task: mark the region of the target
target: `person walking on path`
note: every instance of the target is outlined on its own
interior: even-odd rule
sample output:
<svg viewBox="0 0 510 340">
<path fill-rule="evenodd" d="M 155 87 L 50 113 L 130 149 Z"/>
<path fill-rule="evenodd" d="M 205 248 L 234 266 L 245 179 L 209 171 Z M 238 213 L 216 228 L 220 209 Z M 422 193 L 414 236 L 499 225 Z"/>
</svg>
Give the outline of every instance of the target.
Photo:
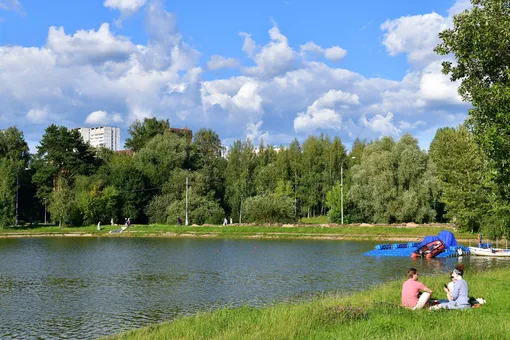
<svg viewBox="0 0 510 340">
<path fill-rule="evenodd" d="M 409 268 L 408 273 L 408 279 L 404 283 L 402 287 L 402 306 L 413 309 L 423 309 L 423 308 L 430 298 L 432 294 L 432 290 L 426 286 L 422 283 L 418 281 L 418 271 L 414 268 Z M 421 296 L 418 295 L 422 292 Z"/>
<path fill-rule="evenodd" d="M 226 226 L 228 222 L 227 223 L 227 218 L 225 217 L 223 222 L 223 226 Z"/>
</svg>

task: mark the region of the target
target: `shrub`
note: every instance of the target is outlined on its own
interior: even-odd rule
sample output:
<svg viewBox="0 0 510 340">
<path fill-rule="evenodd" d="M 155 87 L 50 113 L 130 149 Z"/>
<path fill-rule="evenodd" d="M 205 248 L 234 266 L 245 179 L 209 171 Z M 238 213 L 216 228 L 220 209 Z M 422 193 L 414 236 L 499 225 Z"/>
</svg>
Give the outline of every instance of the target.
<svg viewBox="0 0 510 340">
<path fill-rule="evenodd" d="M 271 195 L 261 195 L 248 198 L 243 204 L 242 213 L 243 217 L 242 220 L 246 222 L 257 223 L 291 223 L 296 222 L 294 200 L 286 196 L 278 197 Z"/>
<path fill-rule="evenodd" d="M 188 204 L 188 216 L 190 224 L 220 224 L 225 216 L 225 212 L 218 202 L 211 197 L 207 196 L 203 196 L 195 195 L 190 189 Z M 184 219 L 186 208 L 186 199 L 181 199 L 183 200 L 175 201 L 167 208 L 167 224 L 175 224 L 178 216 Z"/>
</svg>

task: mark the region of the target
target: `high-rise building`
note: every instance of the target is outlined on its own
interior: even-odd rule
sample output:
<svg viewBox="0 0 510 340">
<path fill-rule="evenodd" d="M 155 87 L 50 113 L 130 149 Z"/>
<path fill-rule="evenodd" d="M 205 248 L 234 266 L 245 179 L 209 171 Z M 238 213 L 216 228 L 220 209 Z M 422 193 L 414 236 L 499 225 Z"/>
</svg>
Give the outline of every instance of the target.
<svg viewBox="0 0 510 340">
<path fill-rule="evenodd" d="M 102 127 L 86 128 L 80 128 L 78 129 L 84 141 L 89 143 L 92 147 L 104 147 L 113 151 L 116 151 L 120 149 L 120 128 L 114 127 L 100 126 Z"/>
</svg>

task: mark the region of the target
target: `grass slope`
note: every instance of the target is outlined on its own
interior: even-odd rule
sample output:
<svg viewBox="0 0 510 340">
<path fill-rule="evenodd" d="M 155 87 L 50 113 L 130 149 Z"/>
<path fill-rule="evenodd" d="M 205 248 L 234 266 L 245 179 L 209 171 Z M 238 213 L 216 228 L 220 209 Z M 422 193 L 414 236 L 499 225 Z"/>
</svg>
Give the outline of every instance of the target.
<svg viewBox="0 0 510 340">
<path fill-rule="evenodd" d="M 318 238 L 357 239 L 364 240 L 368 239 L 381 240 L 401 239 L 406 240 L 419 240 L 428 235 L 437 235 L 442 228 L 437 226 L 430 226 L 426 225 L 409 228 L 394 226 L 377 225 L 373 226 L 336 226 L 330 227 L 317 225 L 285 227 L 279 226 L 253 226 L 249 225 L 235 226 L 193 226 L 183 227 L 164 225 L 136 225 L 129 228 L 122 234 L 109 234 L 109 231 L 120 228 L 120 226 L 102 226 L 102 231 L 97 231 L 96 226 L 73 227 L 60 228 L 56 226 L 29 228 L 8 228 L 0 229 L 0 236 L 19 236 L 28 235 L 35 236 L 39 235 L 60 236 L 64 234 L 77 236 L 85 234 L 92 236 L 118 236 L 122 237 L 155 236 L 209 237 L 230 238 L 248 238 L 252 237 L 263 238 L 300 238 L 309 239 Z M 477 236 L 470 233 L 456 231 L 455 235 L 458 240 L 469 239 L 475 240 Z"/>
<path fill-rule="evenodd" d="M 107 339 L 249 339 L 423 339 L 437 338 L 472 339 L 508 339 L 510 335 L 510 270 L 497 270 L 489 272 L 467 273 L 465 277 L 469 285 L 471 296 L 485 298 L 488 302 L 480 308 L 462 311 L 450 310 L 430 311 L 426 310 L 414 311 L 399 307 L 402 281 L 391 282 L 351 296 L 335 296 L 320 298 L 307 302 L 296 304 L 281 304 L 259 309 L 247 307 L 232 309 L 223 309 L 208 313 L 204 313 L 128 332 L 120 335 L 108 337 Z M 422 281 L 434 291 L 433 298 L 443 298 L 442 284 L 446 282 L 447 276 L 421 277 Z"/>
</svg>

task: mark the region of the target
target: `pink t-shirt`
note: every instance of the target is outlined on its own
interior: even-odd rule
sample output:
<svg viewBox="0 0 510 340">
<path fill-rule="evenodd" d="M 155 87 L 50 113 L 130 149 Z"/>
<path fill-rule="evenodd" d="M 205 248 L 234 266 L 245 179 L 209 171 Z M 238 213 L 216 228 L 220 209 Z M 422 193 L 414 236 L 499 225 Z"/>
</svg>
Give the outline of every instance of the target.
<svg viewBox="0 0 510 340">
<path fill-rule="evenodd" d="M 408 280 L 404 282 L 402 289 L 402 306 L 407 307 L 415 307 L 418 301 L 418 294 L 422 289 L 423 291 L 426 287 L 422 282 L 416 281 L 412 279 L 408 279 Z"/>
</svg>

